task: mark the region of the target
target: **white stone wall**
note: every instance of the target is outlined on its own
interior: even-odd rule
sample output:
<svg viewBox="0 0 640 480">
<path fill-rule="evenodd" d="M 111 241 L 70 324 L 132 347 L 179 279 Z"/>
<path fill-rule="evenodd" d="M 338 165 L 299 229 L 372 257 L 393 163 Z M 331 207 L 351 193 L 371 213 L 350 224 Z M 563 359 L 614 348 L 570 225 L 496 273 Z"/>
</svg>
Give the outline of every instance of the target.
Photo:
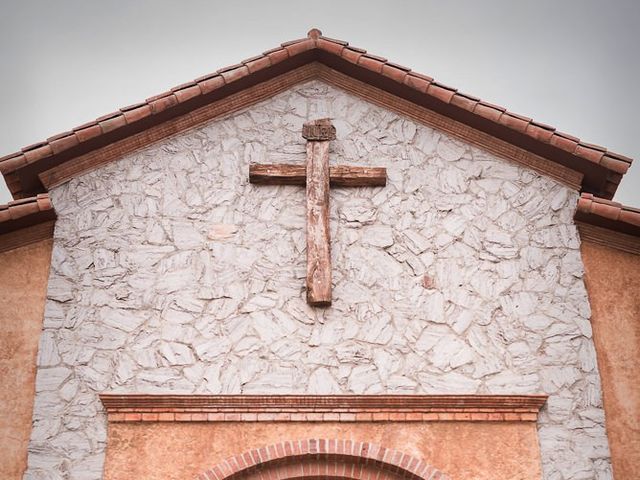
<svg viewBox="0 0 640 480">
<path fill-rule="evenodd" d="M 269 393 L 494 393 L 547 393 L 551 397 L 540 418 L 539 431 L 546 480 L 611 478 L 609 456 L 578 238 L 571 220 L 578 195 L 560 184 L 314 80 L 248 109 L 165 141 L 71 181 L 51 192 L 58 216 L 37 379 L 33 430 L 26 479 L 101 479 L 107 425 L 96 392 Z M 305 205 L 304 188 L 248 184 L 248 162 L 305 162 L 302 122 L 326 116 L 333 118 L 338 138 L 333 144 L 331 162 L 388 167 L 389 182 L 385 188 L 331 189 L 331 214 L 334 302 L 330 309 L 310 309 L 305 302 Z M 424 273 L 432 280 L 432 288 L 423 287 Z"/>
</svg>

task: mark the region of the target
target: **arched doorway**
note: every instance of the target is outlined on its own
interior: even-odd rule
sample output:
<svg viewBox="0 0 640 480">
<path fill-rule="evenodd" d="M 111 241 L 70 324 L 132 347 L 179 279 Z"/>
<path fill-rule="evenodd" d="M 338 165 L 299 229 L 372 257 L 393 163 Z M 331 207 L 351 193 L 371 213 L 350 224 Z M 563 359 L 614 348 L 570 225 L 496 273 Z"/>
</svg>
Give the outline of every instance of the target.
<svg viewBox="0 0 640 480">
<path fill-rule="evenodd" d="M 198 476 L 198 480 L 261 480 L 312 479 L 396 480 L 402 479 L 425 480 L 450 480 L 447 476 L 423 460 L 376 444 L 346 440 L 324 439 L 310 439 L 306 440 L 287 441 L 247 451 L 230 458 L 209 469 Z"/>
</svg>

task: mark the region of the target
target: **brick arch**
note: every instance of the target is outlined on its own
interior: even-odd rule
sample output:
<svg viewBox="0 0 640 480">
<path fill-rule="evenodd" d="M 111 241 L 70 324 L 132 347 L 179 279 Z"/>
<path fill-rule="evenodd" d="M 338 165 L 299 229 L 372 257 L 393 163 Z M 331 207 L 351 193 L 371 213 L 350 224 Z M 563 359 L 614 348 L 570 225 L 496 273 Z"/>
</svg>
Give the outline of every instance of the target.
<svg viewBox="0 0 640 480">
<path fill-rule="evenodd" d="M 311 479 L 394 480 L 406 479 L 417 480 L 450 480 L 450 478 L 423 460 L 376 444 L 349 440 L 321 439 L 306 439 L 308 440 L 287 441 L 264 447 L 253 449 L 229 458 L 199 475 L 196 480 L 262 480 Z"/>
</svg>

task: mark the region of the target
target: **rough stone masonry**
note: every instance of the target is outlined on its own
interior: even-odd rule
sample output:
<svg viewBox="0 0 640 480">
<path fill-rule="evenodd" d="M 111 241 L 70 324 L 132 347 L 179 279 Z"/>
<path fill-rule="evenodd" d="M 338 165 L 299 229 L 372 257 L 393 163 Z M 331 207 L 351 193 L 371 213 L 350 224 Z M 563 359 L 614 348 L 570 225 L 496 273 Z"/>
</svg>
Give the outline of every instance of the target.
<svg viewBox="0 0 640 480">
<path fill-rule="evenodd" d="M 459 393 L 550 394 L 538 424 L 545 480 L 608 479 L 611 475 L 601 396 L 577 234 L 572 219 L 578 193 L 556 182 L 314 80 L 250 108 L 166 140 L 57 187 L 50 193 L 58 214 L 44 325 L 39 354 L 34 419 L 26 479 L 100 480 L 106 442 L 106 420 L 97 392 L 176 393 Z M 248 183 L 248 163 L 303 163 L 306 144 L 299 131 L 306 120 L 330 116 L 338 131 L 332 145 L 331 162 L 386 166 L 389 178 L 386 188 L 332 189 L 330 216 L 334 291 L 333 307 L 314 310 L 305 303 L 305 190 L 290 186 L 258 187 Z"/>
</svg>

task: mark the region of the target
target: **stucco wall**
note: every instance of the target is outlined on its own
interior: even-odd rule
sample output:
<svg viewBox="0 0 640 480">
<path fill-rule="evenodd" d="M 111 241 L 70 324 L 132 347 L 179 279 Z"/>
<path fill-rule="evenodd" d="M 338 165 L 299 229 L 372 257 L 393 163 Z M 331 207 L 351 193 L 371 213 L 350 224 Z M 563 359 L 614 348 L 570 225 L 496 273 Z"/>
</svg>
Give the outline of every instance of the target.
<svg viewBox="0 0 640 480">
<path fill-rule="evenodd" d="M 95 392 L 326 393 L 548 393 L 551 398 L 538 423 L 543 467 L 547 479 L 607 478 L 610 465 L 577 233 L 572 221 L 577 193 L 553 181 L 314 80 L 234 115 L 179 135 L 62 185 L 51 192 L 58 217 L 37 389 L 36 425 L 30 446 L 30 479 L 43 469 L 63 472 L 71 479 L 101 478 L 107 425 Z M 332 143 L 331 162 L 387 166 L 389 181 L 385 188 L 331 189 L 331 214 L 334 302 L 330 310 L 309 309 L 304 298 L 305 255 L 304 188 L 249 185 L 248 162 L 304 162 L 305 146 L 300 130 L 304 120 L 333 117 L 338 139 Z"/>
<path fill-rule="evenodd" d="M 615 478 L 622 480 L 640 477 L 640 256 L 607 247 L 587 241 L 581 247 L 585 268 L 585 275 L 592 311 L 592 323 L 599 367 L 601 371 L 607 429 Z"/>
<path fill-rule="evenodd" d="M 493 480 L 500 479 L 540 480 L 540 457 L 535 424 L 528 422 L 454 422 L 341 424 L 337 423 L 225 423 L 182 423 L 145 425 L 127 424 L 110 424 L 105 473 L 105 480 L 128 480 L 132 478 L 175 480 L 190 479 L 228 458 L 250 449 L 291 440 L 314 438 L 335 438 L 374 443 L 423 459 L 453 479 Z"/>
<path fill-rule="evenodd" d="M 45 240 L 31 245 L 0 253 L 0 434 L 0 478 L 8 480 L 20 480 L 27 466 L 27 450 L 30 434 L 35 390 L 36 362 L 38 343 L 42 325 L 51 252 L 52 240 Z"/>
</svg>

